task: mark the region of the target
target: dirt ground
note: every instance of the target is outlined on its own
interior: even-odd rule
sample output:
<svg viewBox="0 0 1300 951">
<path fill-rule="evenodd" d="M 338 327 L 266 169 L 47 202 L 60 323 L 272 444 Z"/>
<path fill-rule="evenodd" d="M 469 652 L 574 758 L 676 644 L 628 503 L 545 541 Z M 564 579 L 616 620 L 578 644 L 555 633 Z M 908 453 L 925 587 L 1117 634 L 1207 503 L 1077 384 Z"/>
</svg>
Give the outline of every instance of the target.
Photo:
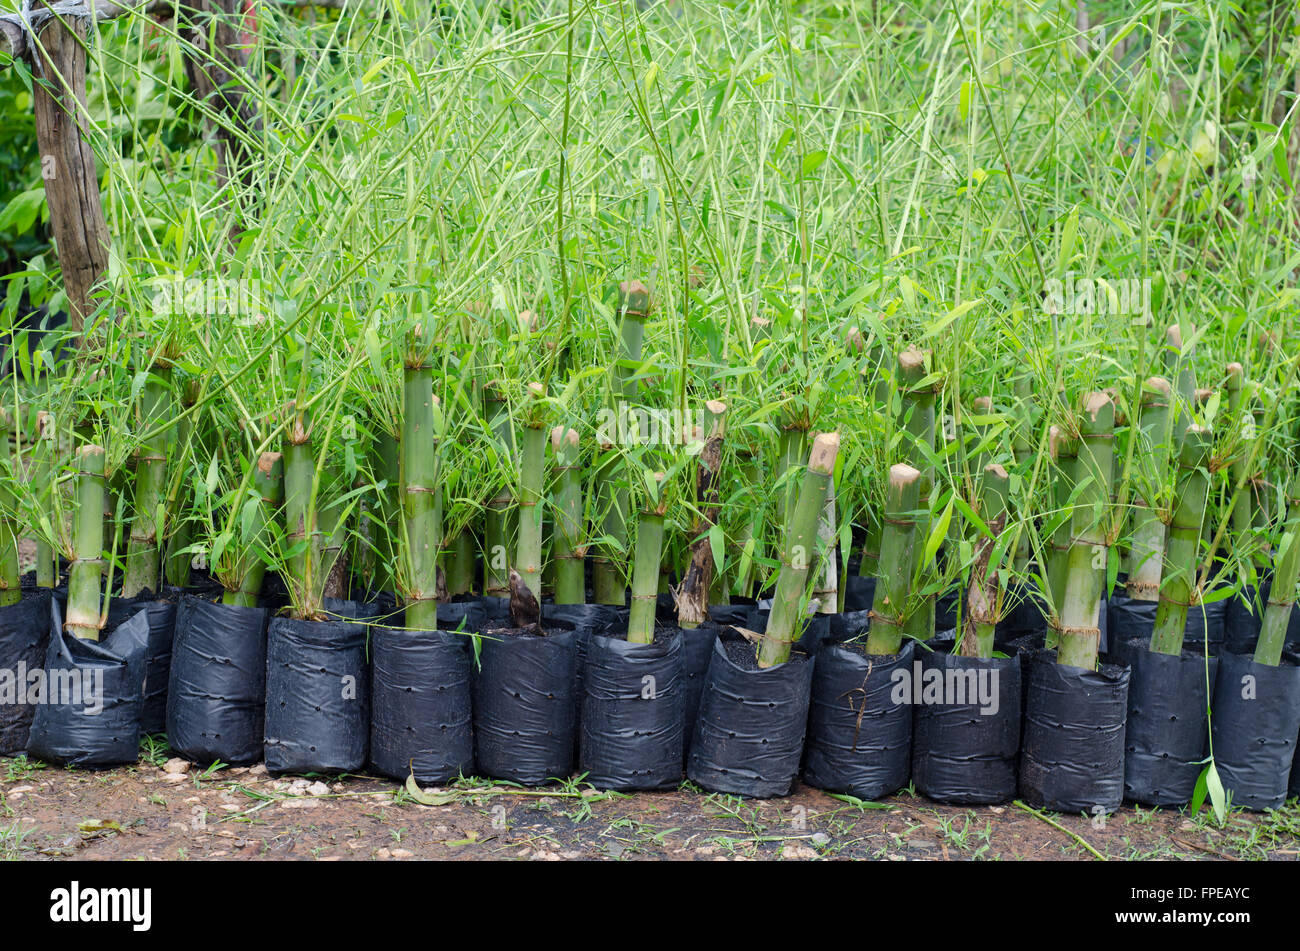
<svg viewBox="0 0 1300 951">
<path fill-rule="evenodd" d="M 1267 814 L 1232 813 L 1222 827 L 1205 811 L 1193 818 L 1178 810 L 1150 810 L 1126 806 L 1114 816 L 1095 818 L 1035 813 L 1018 804 L 971 808 L 941 806 L 905 791 L 880 803 L 859 803 L 800 786 L 789 798 L 763 801 L 706 793 L 689 784 L 670 792 L 627 795 L 599 792 L 578 782 L 537 790 L 467 779 L 448 787 L 409 790 L 400 783 L 369 777 L 270 777 L 262 766 L 201 771 L 147 744 L 137 765 L 98 773 L 45 767 L 24 758 L 0 759 L 0 859 L 300 859 L 307 860 L 520 859 L 660 859 L 717 860 L 872 858 L 899 861 L 1030 859 L 1296 859 L 1300 854 L 1300 803 Z"/>
</svg>

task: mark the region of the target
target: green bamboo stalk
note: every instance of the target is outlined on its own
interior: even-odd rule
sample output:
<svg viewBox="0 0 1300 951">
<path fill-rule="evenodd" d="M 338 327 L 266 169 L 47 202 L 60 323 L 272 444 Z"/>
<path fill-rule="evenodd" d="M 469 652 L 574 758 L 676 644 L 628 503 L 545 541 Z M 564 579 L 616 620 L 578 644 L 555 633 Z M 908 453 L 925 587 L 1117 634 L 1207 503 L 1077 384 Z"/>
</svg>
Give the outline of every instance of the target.
<svg viewBox="0 0 1300 951">
<path fill-rule="evenodd" d="M 826 499 L 818 526 L 818 557 L 812 596 L 819 614 L 832 614 L 840 612 L 839 566 L 836 548 L 836 527 L 835 486 L 833 478 L 827 489 Z"/>
<path fill-rule="evenodd" d="M 312 500 L 316 475 L 316 458 L 312 443 L 310 410 L 300 409 L 292 401 L 288 406 L 289 420 L 283 449 L 285 498 L 286 539 L 292 553 L 287 560 L 289 575 L 286 581 L 294 595 L 295 616 L 301 619 L 314 619 L 323 615 L 323 580 L 320 575 L 323 542 Z"/>
<path fill-rule="evenodd" d="M 1194 425 L 1188 428 L 1179 456 L 1179 475 L 1176 502 L 1163 556 L 1165 572 L 1160 587 L 1154 628 L 1150 644 L 1150 651 L 1175 655 L 1181 654 L 1189 607 L 1196 589 L 1196 575 L 1210 482 L 1207 466 L 1212 439 L 1210 429 Z"/>
<path fill-rule="evenodd" d="M 8 606 L 21 602 L 21 580 L 18 545 L 19 532 L 16 514 L 18 501 L 13 488 L 17 480 L 16 455 L 10 448 L 11 437 L 16 442 L 19 436 L 8 411 L 0 406 L 0 449 L 3 453 L 3 458 L 0 462 L 0 606 Z"/>
<path fill-rule="evenodd" d="M 74 560 L 70 568 L 65 628 L 77 638 L 98 641 L 102 629 L 101 588 L 103 573 L 105 473 L 106 454 L 104 448 L 89 443 L 77 450 L 77 501 L 73 529 Z"/>
<path fill-rule="evenodd" d="M 1159 599 L 1166 544 L 1165 522 L 1143 497 L 1137 495 L 1134 499 L 1133 520 L 1128 562 L 1127 596 L 1135 600 L 1154 601 Z M 1162 478 L 1170 455 L 1169 441 L 1171 385 L 1163 377 L 1153 377 L 1144 382 L 1139 428 L 1132 437 L 1140 440 L 1139 446 L 1151 472 Z"/>
<path fill-rule="evenodd" d="M 995 630 L 1002 609 L 1003 591 L 996 566 L 989 563 L 998 537 L 1006 526 L 1009 475 L 1000 464 L 988 464 L 984 469 L 979 494 L 979 514 L 991 532 L 991 537 L 981 536 L 976 546 L 966 598 L 964 625 L 958 653 L 963 656 L 988 659 L 993 656 Z"/>
<path fill-rule="evenodd" d="M 772 667 L 786 662 L 803 621 L 808 575 L 815 557 L 817 529 L 833 474 L 839 447 L 839 434 L 831 432 L 818 435 L 814 440 L 799 494 L 788 525 L 781 555 L 781 565 L 768 622 L 759 644 L 758 663 L 760 667 Z"/>
<path fill-rule="evenodd" d="M 276 531 L 275 516 L 283 500 L 284 482 L 284 466 L 282 453 L 267 452 L 258 457 L 253 475 L 253 490 L 259 498 L 259 504 L 254 509 L 246 537 L 241 540 L 244 547 L 243 553 L 235 568 L 235 574 L 238 580 L 236 589 L 224 591 L 222 599 L 225 604 L 246 607 L 257 607 L 266 568 L 266 561 L 262 555 L 262 550 L 272 550 L 273 544 L 267 533 Z"/>
<path fill-rule="evenodd" d="M 615 452 L 597 471 L 595 486 L 604 512 L 602 534 L 614 540 L 611 544 L 598 545 L 593 560 L 593 591 L 596 603 L 624 605 L 627 582 L 624 567 L 626 561 L 629 494 L 625 481 L 624 468 Z M 625 365 L 640 362 L 645 324 L 651 305 L 650 290 L 640 279 L 619 284 L 621 363 L 615 365 L 616 395 L 623 402 L 616 412 L 621 427 L 627 409 L 636 403 L 637 385 L 632 369 Z"/>
<path fill-rule="evenodd" d="M 1096 667 L 1100 634 L 1098 623 L 1109 545 L 1106 531 L 1113 463 L 1114 403 L 1106 392 L 1092 392 L 1085 398 L 1080 432 L 1079 473 L 1082 486 L 1071 519 L 1072 541 L 1070 545 L 1057 660 L 1059 664 L 1092 670 Z"/>
<path fill-rule="evenodd" d="M 788 525 L 789 517 L 796 500 L 796 496 L 799 486 L 795 473 L 803 466 L 807 433 L 806 423 L 797 419 L 788 419 L 783 423 L 778 439 L 777 466 L 775 474 L 778 481 L 789 476 L 777 497 L 776 518 L 779 525 Z"/>
<path fill-rule="evenodd" d="M 761 507 L 755 502 L 748 505 L 748 517 L 742 521 L 736 541 L 736 550 L 740 553 L 733 592 L 738 596 L 747 598 L 753 596 L 757 573 L 756 560 L 761 542 Z M 751 489 L 759 485 L 758 465 L 752 447 L 744 442 L 736 451 L 736 468 L 740 484 Z M 744 555 L 747 550 L 752 553 L 748 556 Z"/>
<path fill-rule="evenodd" d="M 926 383 L 929 352 L 910 346 L 898 356 L 897 375 L 902 396 L 900 424 L 910 437 L 908 460 L 920 474 L 918 505 L 919 512 L 916 523 L 918 537 L 923 540 L 929 536 L 931 516 L 931 497 L 935 478 L 934 466 L 931 461 L 935 447 L 937 386 L 932 382 Z M 926 641 L 933 636 L 935 619 L 935 595 L 920 595 L 910 592 L 911 610 L 904 619 L 904 631 L 911 637 Z M 920 564 L 927 546 L 918 543 L 912 550 L 911 578 L 920 580 L 933 566 Z"/>
<path fill-rule="evenodd" d="M 575 430 L 557 426 L 551 432 L 552 449 L 555 457 L 556 489 L 554 502 L 555 522 L 553 533 L 553 553 L 556 566 L 555 581 L 555 600 L 557 604 L 581 604 L 585 602 L 585 588 L 584 565 L 585 547 L 583 536 L 582 470 L 580 464 L 579 435 Z"/>
<path fill-rule="evenodd" d="M 403 411 L 400 457 L 402 507 L 402 531 L 406 582 L 404 596 L 407 628 L 418 631 L 437 630 L 438 563 L 443 533 L 439 477 L 437 428 L 435 424 L 436 400 L 433 391 L 433 370 L 423 351 L 420 328 L 416 327 L 408 344 L 403 377 Z"/>
<path fill-rule="evenodd" d="M 475 554 L 476 550 L 472 532 L 466 527 L 456 533 L 451 542 L 445 557 L 445 576 L 448 596 L 471 594 L 473 592 L 476 570 Z"/>
<path fill-rule="evenodd" d="M 1067 512 L 1066 516 L 1049 538 L 1045 569 L 1049 589 L 1055 610 L 1049 621 L 1045 646 L 1054 647 L 1059 644 L 1061 623 L 1060 617 L 1065 597 L 1071 530 L 1070 499 L 1077 480 L 1078 460 L 1078 440 L 1059 426 L 1049 428 L 1049 450 L 1054 464 L 1053 497 L 1057 512 Z"/>
<path fill-rule="evenodd" d="M 162 554 L 159 541 L 164 527 L 161 523 L 165 510 L 168 433 L 158 425 L 169 420 L 173 415 L 170 385 L 171 366 L 160 360 L 152 369 L 141 391 L 140 412 L 143 431 L 157 431 L 153 437 L 141 445 L 136 455 L 134 510 L 125 562 L 122 595 L 129 599 L 146 590 L 158 592 Z"/>
<path fill-rule="evenodd" d="M 881 546 L 881 564 L 883 572 L 878 579 L 871 612 L 871 621 L 866 648 L 868 655 L 889 656 L 897 654 L 901 646 L 911 589 L 911 567 L 915 562 L 914 549 L 916 545 L 921 472 L 903 462 L 890 467 Z"/>
<path fill-rule="evenodd" d="M 676 596 L 678 623 L 683 629 L 697 628 L 707 620 L 710 594 L 712 590 L 715 560 L 709 536 L 710 529 L 716 524 L 719 510 L 718 485 L 725 428 L 726 403 L 710 399 L 706 404 L 706 416 L 702 449 L 696 459 L 696 499 L 697 515 L 691 527 L 690 555 L 682 584 Z"/>
<path fill-rule="evenodd" d="M 663 496 L 664 473 L 657 472 L 653 474 L 655 497 L 648 499 L 638 518 L 631 587 L 632 591 L 627 640 L 636 643 L 652 643 L 654 638 L 655 616 L 664 538 L 664 519 L 666 511 L 666 501 Z"/>
<path fill-rule="evenodd" d="M 1262 616 L 1260 633 L 1253 659 L 1258 663 L 1276 667 L 1280 662 L 1294 603 L 1297 582 L 1300 578 L 1300 472 L 1296 472 L 1289 486 L 1287 514 L 1282 539 L 1276 551 L 1270 597 Z"/>
<path fill-rule="evenodd" d="M 529 384 L 521 442 L 520 493 L 517 532 L 517 546 L 516 569 L 534 597 L 541 600 L 543 524 L 543 509 L 541 504 L 545 482 L 545 447 L 546 439 L 545 422 L 541 402 L 545 397 L 545 386 L 537 382 Z"/>
<path fill-rule="evenodd" d="M 513 532 L 514 498 L 509 488 L 503 488 L 487 503 L 484 519 L 485 594 L 495 597 L 506 597 L 509 592 L 510 553 L 513 547 Z M 514 430 L 508 409 L 506 397 L 497 383 L 489 382 L 482 388 L 486 415 L 499 447 L 509 458 L 514 459 Z"/>
</svg>

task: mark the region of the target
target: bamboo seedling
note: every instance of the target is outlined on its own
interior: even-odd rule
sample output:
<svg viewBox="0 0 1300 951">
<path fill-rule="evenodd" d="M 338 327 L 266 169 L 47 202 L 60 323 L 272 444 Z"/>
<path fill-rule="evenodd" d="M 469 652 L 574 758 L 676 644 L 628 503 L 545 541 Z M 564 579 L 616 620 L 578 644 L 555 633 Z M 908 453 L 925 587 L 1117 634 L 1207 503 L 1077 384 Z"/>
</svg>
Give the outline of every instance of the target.
<svg viewBox="0 0 1300 951">
<path fill-rule="evenodd" d="M 223 604 L 244 607 L 257 607 L 266 570 L 267 558 L 262 552 L 271 552 L 275 548 L 269 536 L 277 528 L 275 519 L 283 500 L 284 478 L 283 455 L 279 452 L 266 452 L 259 456 L 254 467 L 252 491 L 253 496 L 240 507 L 240 528 L 245 534 L 241 541 L 241 551 L 229 572 L 219 572 L 225 588 L 222 597 Z"/>
<path fill-rule="evenodd" d="M 555 603 L 560 604 L 581 604 L 586 601 L 584 561 L 586 548 L 583 539 L 582 469 L 580 464 L 579 435 L 575 430 L 557 426 L 551 433 L 556 488 L 554 502 L 553 558 L 555 563 Z"/>
<path fill-rule="evenodd" d="M 98 641 L 104 623 L 101 608 L 101 588 L 103 576 L 105 472 L 106 454 L 102 446 L 87 444 L 77 450 L 76 506 L 73 537 L 74 559 L 69 572 L 67 608 L 64 627 L 77 638 Z"/>
<path fill-rule="evenodd" d="M 544 402 L 546 394 L 543 384 L 535 382 L 528 384 L 521 440 L 522 457 L 521 461 L 517 543 L 516 569 L 534 597 L 540 601 L 542 594 L 541 590 L 543 543 L 543 492 L 545 484 L 545 449 L 546 439 Z"/>
<path fill-rule="evenodd" d="M 912 566 L 915 562 L 914 550 L 917 542 L 921 479 L 921 471 L 903 462 L 890 467 L 881 544 L 881 564 L 884 570 L 877 583 L 871 611 L 871 622 L 866 647 L 867 654 L 877 656 L 893 656 L 899 652 L 912 596 Z"/>
<path fill-rule="evenodd" d="M 1158 601 L 1165 556 L 1166 528 L 1153 499 L 1149 499 L 1140 493 L 1135 496 L 1130 541 L 1126 593 L 1132 600 Z M 1138 430 L 1130 437 L 1138 439 L 1146 469 L 1154 477 L 1147 482 L 1155 486 L 1167 467 L 1169 455 L 1170 410 L 1171 386 L 1163 377 L 1152 377 L 1145 382 Z"/>
<path fill-rule="evenodd" d="M 0 451 L 4 452 L 0 463 L 0 608 L 21 602 L 21 579 L 18 542 L 19 538 L 18 522 L 15 516 L 18 501 L 14 487 L 17 483 L 16 462 L 15 455 L 10 447 L 11 437 L 16 441 L 19 435 L 12 424 L 14 420 L 8 411 L 0 406 Z"/>
<path fill-rule="evenodd" d="M 406 626 L 415 631 L 437 630 L 438 558 L 442 540 L 437 427 L 436 423 L 437 401 L 433 391 L 433 371 L 427 355 L 428 343 L 420 325 L 409 334 L 404 363 L 402 433 L 400 452 L 402 515 L 402 551 L 404 562 Z"/>
<path fill-rule="evenodd" d="M 1300 472 L 1296 472 L 1288 488 L 1287 513 L 1281 539 L 1276 550 L 1271 592 L 1261 620 L 1261 628 L 1254 655 L 1255 662 L 1269 666 L 1279 666 L 1295 601 L 1296 584 L 1300 579 Z"/>
<path fill-rule="evenodd" d="M 501 598 L 509 592 L 509 553 L 513 550 L 512 537 L 512 519 L 515 512 L 515 499 L 508 486 L 504 486 L 487 503 L 484 519 L 485 594 Z M 486 416 L 499 453 L 510 459 L 514 459 L 514 430 L 508 410 L 507 401 L 499 383 L 492 382 L 482 387 Z"/>
<path fill-rule="evenodd" d="M 654 639 L 655 616 L 664 537 L 664 520 L 667 508 L 663 472 L 654 472 L 648 480 L 653 485 L 653 494 L 648 496 L 638 518 L 636 536 L 627 641 L 637 643 L 652 643 Z"/>
<path fill-rule="evenodd" d="M 171 366 L 167 357 L 159 355 L 143 386 L 139 408 L 142 428 L 156 434 L 140 446 L 136 454 L 136 467 L 133 505 L 134 510 L 126 556 L 122 594 L 126 598 L 134 597 L 144 591 L 158 592 L 162 555 L 160 544 L 164 527 L 161 523 L 165 508 L 168 432 L 159 425 L 171 418 Z"/>
<path fill-rule="evenodd" d="M 1097 663 L 1100 633 L 1098 625 L 1109 547 L 1106 531 L 1113 463 L 1114 404 L 1106 392 L 1093 392 L 1084 400 L 1078 462 L 1080 481 L 1071 520 L 1071 542 L 1069 547 L 1057 660 L 1062 665 L 1094 669 Z"/>
<path fill-rule="evenodd" d="M 814 439 L 807 466 L 782 546 L 781 563 L 767 626 L 759 641 L 758 664 L 764 668 L 778 666 L 789 659 L 792 646 L 803 626 L 808 576 L 816 556 L 817 530 L 833 475 L 840 442 L 838 433 L 821 433 Z"/>
<path fill-rule="evenodd" d="M 629 494 L 625 481 L 627 468 L 611 443 L 601 447 L 607 454 L 605 461 L 596 468 L 594 488 L 603 508 L 602 535 L 613 541 L 597 545 L 593 561 L 593 589 L 596 603 L 623 606 L 628 582 L 622 567 L 627 549 L 627 530 Z M 618 291 L 618 309 L 622 316 L 620 324 L 620 362 L 615 364 L 615 385 L 611 394 L 613 398 L 615 416 L 621 418 L 636 402 L 637 385 L 632 367 L 641 360 L 645 324 L 651 305 L 650 290 L 640 279 L 621 282 Z"/>
<path fill-rule="evenodd" d="M 993 463 L 984 467 L 979 496 L 979 514 L 991 533 L 978 539 L 970 572 L 963 629 L 957 652 L 963 656 L 987 659 L 993 656 L 996 626 L 1002 612 L 1003 590 L 999 565 L 993 562 L 993 555 L 1006 524 L 1009 475 L 1001 465 Z"/>
<path fill-rule="evenodd" d="M 709 599 L 716 567 L 711 535 L 719 514 L 719 483 L 725 425 L 726 403 L 710 400 L 706 405 L 706 437 L 696 461 L 696 502 L 697 514 L 691 529 L 690 557 L 682 584 L 676 595 L 678 625 L 685 629 L 697 628 L 708 619 Z"/>
<path fill-rule="evenodd" d="M 1207 468 L 1211 443 L 1211 431 L 1205 427 L 1194 425 L 1189 427 L 1179 453 L 1177 495 L 1163 555 L 1164 575 L 1159 587 L 1159 598 L 1150 648 L 1154 652 L 1176 655 L 1181 654 L 1189 609 L 1197 592 L 1196 575 L 1210 482 Z"/>
</svg>

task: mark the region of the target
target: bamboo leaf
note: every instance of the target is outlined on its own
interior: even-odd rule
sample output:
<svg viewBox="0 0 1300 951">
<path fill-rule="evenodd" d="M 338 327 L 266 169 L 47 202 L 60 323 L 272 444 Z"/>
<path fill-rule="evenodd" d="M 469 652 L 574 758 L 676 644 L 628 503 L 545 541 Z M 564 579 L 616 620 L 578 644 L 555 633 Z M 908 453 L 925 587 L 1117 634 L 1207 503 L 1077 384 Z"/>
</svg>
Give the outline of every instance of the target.
<svg viewBox="0 0 1300 951">
<path fill-rule="evenodd" d="M 955 494 L 948 502 L 939 518 L 935 520 L 931 527 L 930 535 L 927 539 L 922 559 L 919 566 L 923 571 L 926 566 L 933 564 L 936 555 L 946 537 L 954 506 Z"/>
</svg>

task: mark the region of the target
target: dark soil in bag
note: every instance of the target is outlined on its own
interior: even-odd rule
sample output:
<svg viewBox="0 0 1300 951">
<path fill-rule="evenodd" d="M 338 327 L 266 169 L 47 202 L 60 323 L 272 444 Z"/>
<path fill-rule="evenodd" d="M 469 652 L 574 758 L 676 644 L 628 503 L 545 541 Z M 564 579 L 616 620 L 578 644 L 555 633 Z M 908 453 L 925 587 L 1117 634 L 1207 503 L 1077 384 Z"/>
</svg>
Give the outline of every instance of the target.
<svg viewBox="0 0 1300 951">
<path fill-rule="evenodd" d="M 1027 700 L 1021 754 L 1019 784 L 1021 796 L 1029 805 L 1060 812 L 1096 814 L 1113 812 L 1122 804 L 1124 790 L 1125 730 L 1130 672 L 1129 666 L 1113 662 L 1103 655 L 1100 669 L 1095 671 L 1057 664 L 1055 650 L 1043 649 L 1031 655 L 1028 671 Z"/>
<path fill-rule="evenodd" d="M 135 763 L 139 757 L 140 722 L 149 627 L 143 612 L 138 612 L 112 629 L 106 627 L 99 641 L 81 640 L 63 629 L 63 610 L 57 599 L 50 599 L 50 633 L 44 664 L 46 678 L 44 702 L 36 708 L 27 745 L 28 755 L 48 763 L 91 768 L 108 767 Z"/>
<path fill-rule="evenodd" d="M 961 656 L 948 649 L 921 653 L 921 704 L 914 704 L 912 748 L 912 778 L 918 790 L 930 799 L 951 804 L 995 804 L 1015 798 L 1021 726 L 1021 662 L 1018 656 L 982 659 Z M 932 701 L 935 681 L 938 685 L 938 703 Z"/>
<path fill-rule="evenodd" d="M 905 640 L 898 655 L 874 656 L 866 654 L 862 643 L 826 644 L 818 655 L 808 719 L 808 739 L 803 771 L 805 784 L 828 791 L 847 793 L 863 800 L 874 800 L 897 791 L 909 781 L 913 722 L 910 690 L 896 690 L 900 681 L 895 672 L 902 672 L 909 683 L 918 649 L 915 641 Z"/>
<path fill-rule="evenodd" d="M 308 621 L 277 617 L 268 625 L 266 681 L 265 758 L 269 773 L 332 773 L 360 771 L 368 760 L 371 679 L 367 653 L 368 626 L 364 622 L 372 609 L 357 602 L 326 602 L 326 609 L 344 620 Z"/>
<path fill-rule="evenodd" d="M 598 634 L 590 639 L 580 730 L 579 771 L 587 774 L 587 782 L 600 789 L 649 790 L 672 788 L 681 783 L 683 772 L 683 730 L 685 691 L 682 632 L 674 627 L 657 628 L 653 644 L 629 643 L 626 639 Z"/>
<path fill-rule="evenodd" d="M 370 764 L 378 773 L 402 780 L 412 773 L 420 785 L 436 785 L 473 772 L 472 693 L 472 637 L 464 632 L 400 630 L 376 625 L 371 628 L 372 702 L 370 729 Z M 439 605 L 439 624 L 443 624 L 443 610 Z"/>
<path fill-rule="evenodd" d="M 1226 652 L 1219 657 L 1219 669 L 1213 699 L 1211 723 L 1216 768 L 1225 789 L 1232 791 L 1232 804 L 1256 811 L 1279 807 L 1285 802 L 1300 725 L 1300 658 L 1286 654 L 1277 668 L 1259 664 L 1249 655 Z"/>
<path fill-rule="evenodd" d="M 761 798 L 787 795 L 792 790 L 798 773 L 806 727 L 811 681 L 815 666 L 813 657 L 796 649 L 784 665 L 763 669 L 757 666 L 756 646 L 730 627 L 719 631 L 707 675 L 688 758 L 688 778 L 708 790 Z"/>
<path fill-rule="evenodd" d="M 1203 766 L 1208 738 L 1206 712 L 1208 704 L 1206 660 L 1199 646 L 1185 650 L 1177 656 L 1151 652 L 1148 635 L 1115 643 L 1115 659 L 1131 666 L 1125 746 L 1125 799 L 1148 805 L 1173 806 L 1189 802 Z M 1209 658 L 1209 684 L 1212 691 L 1218 668 L 1217 656 Z"/>
<path fill-rule="evenodd" d="M 19 603 L 0 608 L 0 755 L 12 755 L 24 751 L 37 705 L 29 701 L 29 685 L 35 672 L 42 669 L 48 645 L 51 618 L 50 589 L 22 590 Z"/>
<path fill-rule="evenodd" d="M 547 622 L 547 634 L 538 634 L 536 628 L 488 630 L 480 641 L 479 668 L 473 680 L 473 714 L 476 760 L 480 774 L 534 786 L 570 776 L 574 762 L 577 705 L 575 697 L 577 631 L 556 621 Z"/>
<path fill-rule="evenodd" d="M 269 613 L 267 609 L 232 606 L 185 595 L 178 604 L 169 683 L 166 729 L 168 744 L 179 756 L 203 766 L 219 761 L 232 765 L 247 765 L 262 760 L 266 693 L 266 635 Z"/>
</svg>

